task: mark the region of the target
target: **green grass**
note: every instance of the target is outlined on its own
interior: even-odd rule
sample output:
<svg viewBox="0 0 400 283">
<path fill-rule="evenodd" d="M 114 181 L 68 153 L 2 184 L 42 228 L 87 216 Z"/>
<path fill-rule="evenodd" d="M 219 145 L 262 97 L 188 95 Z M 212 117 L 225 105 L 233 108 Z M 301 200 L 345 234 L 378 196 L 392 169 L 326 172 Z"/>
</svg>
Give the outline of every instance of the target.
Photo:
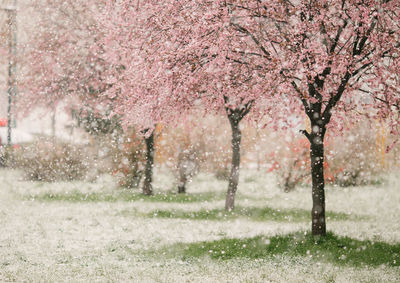
<svg viewBox="0 0 400 283">
<path fill-rule="evenodd" d="M 278 255 L 310 257 L 318 261 L 325 261 L 340 265 L 365 266 L 377 266 L 381 265 L 396 266 L 400 266 L 400 244 L 391 244 L 380 242 L 363 241 L 346 237 L 341 237 L 337 236 L 332 233 L 328 233 L 326 237 L 314 237 L 308 234 L 302 233 L 275 236 L 270 238 L 259 236 L 251 238 L 239 239 L 229 239 L 225 238 L 217 241 L 202 242 L 187 244 L 177 244 L 160 250 L 165 254 L 187 260 L 194 258 L 209 257 L 213 259 L 226 260 L 234 258 L 247 258 L 251 259 L 268 258 Z"/>
<path fill-rule="evenodd" d="M 144 216 L 148 217 L 171 218 L 185 219 L 202 220 L 227 220 L 239 218 L 248 218 L 257 221 L 286 221 L 295 222 L 310 221 L 311 217 L 311 211 L 300 209 L 275 209 L 268 207 L 259 208 L 257 207 L 250 207 L 246 208 L 240 207 L 236 207 L 234 211 L 228 212 L 223 209 L 218 209 L 193 211 L 171 210 L 156 210 L 150 213 L 144 214 Z M 342 220 L 357 219 L 361 217 L 345 214 L 346 213 L 327 212 L 326 215 L 328 220 Z"/>
<path fill-rule="evenodd" d="M 52 201 L 77 202 L 113 202 L 122 201 L 126 202 L 143 201 L 159 202 L 182 203 L 187 203 L 209 201 L 219 200 L 224 198 L 224 194 L 211 193 L 177 194 L 170 192 L 162 193 L 158 193 L 151 196 L 146 196 L 140 193 L 127 190 L 122 190 L 111 193 L 83 193 L 78 191 L 74 191 L 66 193 L 47 193 L 29 196 L 27 199 L 47 202 Z"/>
</svg>

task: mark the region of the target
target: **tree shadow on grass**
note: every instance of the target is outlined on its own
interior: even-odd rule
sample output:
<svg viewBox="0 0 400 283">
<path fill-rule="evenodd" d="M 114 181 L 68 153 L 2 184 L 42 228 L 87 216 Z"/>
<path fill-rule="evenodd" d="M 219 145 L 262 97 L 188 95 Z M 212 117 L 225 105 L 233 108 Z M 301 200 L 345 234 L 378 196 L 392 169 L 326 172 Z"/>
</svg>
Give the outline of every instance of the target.
<svg viewBox="0 0 400 283">
<path fill-rule="evenodd" d="M 314 237 L 308 234 L 302 233 L 294 233 L 286 235 L 280 235 L 268 238 L 263 236 L 241 239 L 223 239 L 214 241 L 185 244 L 178 244 L 168 247 L 163 250 L 164 254 L 180 257 L 185 260 L 202 257 L 209 257 L 213 259 L 226 260 L 234 258 L 247 258 L 251 259 L 270 258 L 275 255 L 298 256 L 311 257 L 315 260 L 329 262 L 339 265 L 366 266 L 377 266 L 381 265 L 396 266 L 400 266 L 400 244 L 393 245 L 382 242 L 363 241 L 346 237 L 340 237 L 329 232 L 326 237 Z"/>
</svg>

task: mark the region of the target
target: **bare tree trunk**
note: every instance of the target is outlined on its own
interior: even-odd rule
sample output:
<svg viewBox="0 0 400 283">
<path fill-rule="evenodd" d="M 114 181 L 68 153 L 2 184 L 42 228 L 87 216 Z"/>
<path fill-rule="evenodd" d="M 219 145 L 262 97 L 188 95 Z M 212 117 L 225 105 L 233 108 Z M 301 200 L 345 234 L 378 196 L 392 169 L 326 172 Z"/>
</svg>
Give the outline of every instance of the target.
<svg viewBox="0 0 400 283">
<path fill-rule="evenodd" d="M 240 119 L 237 119 L 235 115 L 228 115 L 229 120 L 231 125 L 232 133 L 232 155 L 231 170 L 229 178 L 229 182 L 228 189 L 226 197 L 225 210 L 230 211 L 234 209 L 235 196 L 238 186 L 239 179 L 240 161 L 240 154 L 241 132 L 239 126 Z"/>
<path fill-rule="evenodd" d="M 183 194 L 186 193 L 186 181 L 180 180 L 180 182 L 178 186 L 178 192 L 179 194 Z"/>
<path fill-rule="evenodd" d="M 178 186 L 178 193 L 181 194 L 186 193 L 186 185 L 188 178 L 188 174 L 189 174 L 188 170 L 187 163 L 189 155 L 188 156 L 189 151 L 185 149 L 180 149 L 180 151 L 178 157 L 178 165 L 177 163 L 179 181 Z"/>
<path fill-rule="evenodd" d="M 153 173 L 154 157 L 154 134 L 153 131 L 149 137 L 145 137 L 146 149 L 146 161 L 145 172 L 143 187 L 143 194 L 146 195 L 151 195 L 153 194 L 152 187 L 152 177 Z"/>
<path fill-rule="evenodd" d="M 186 193 L 186 191 L 187 177 L 186 172 L 187 174 L 185 166 L 183 164 L 184 160 L 180 160 L 180 162 L 178 166 L 179 168 L 179 176 L 178 193 L 180 194 L 182 193 Z M 183 158 L 183 155 L 180 157 Z"/>
<path fill-rule="evenodd" d="M 312 198 L 313 202 L 312 213 L 312 235 L 316 235 L 325 236 L 326 234 L 325 204 L 324 177 L 324 172 L 323 168 L 324 162 L 324 146 L 323 142 L 325 131 L 325 126 L 321 126 L 313 120 L 311 124 L 313 130 L 310 136 L 310 152 L 311 164 L 312 186 Z"/>
</svg>

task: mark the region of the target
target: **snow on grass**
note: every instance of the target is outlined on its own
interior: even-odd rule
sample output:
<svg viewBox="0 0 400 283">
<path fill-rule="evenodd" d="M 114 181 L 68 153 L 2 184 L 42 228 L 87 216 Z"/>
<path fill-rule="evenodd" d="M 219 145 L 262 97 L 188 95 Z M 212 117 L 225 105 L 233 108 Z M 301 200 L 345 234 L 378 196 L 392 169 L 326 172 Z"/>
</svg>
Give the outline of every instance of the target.
<svg viewBox="0 0 400 283">
<path fill-rule="evenodd" d="M 128 201 L 118 193 L 119 189 L 111 176 L 103 176 L 95 183 L 82 182 L 44 183 L 23 181 L 17 171 L 0 170 L 0 221 L 2 228 L 0 235 L 0 281 L 96 282 L 113 281 L 148 282 L 309 282 L 395 282 L 400 280 L 400 270 L 396 267 L 381 266 L 375 267 L 339 267 L 332 263 L 316 263 L 312 258 L 283 255 L 276 255 L 271 259 L 233 259 L 226 261 L 212 260 L 206 257 L 188 261 L 178 258 L 166 259 L 150 256 L 146 253 L 181 243 L 185 244 L 234 238 L 242 239 L 259 236 L 270 237 L 308 230 L 311 226 L 309 221 L 257 221 L 244 217 L 212 220 L 202 219 L 167 218 L 147 217 L 143 215 L 158 210 L 191 212 L 209 210 L 222 210 L 224 205 L 223 195 L 228 183 L 212 178 L 209 174 L 199 174 L 188 187 L 188 194 L 207 194 L 215 192 L 216 199 L 176 202 L 163 199 L 149 201 L 144 198 Z M 328 222 L 328 228 L 336 234 L 358 239 L 396 243 L 400 242 L 399 212 L 400 194 L 399 180 L 394 176 L 387 184 L 375 187 L 341 188 L 327 187 L 327 209 L 335 212 L 368 217 L 357 218 L 351 217 Z M 283 211 L 290 209 L 311 209 L 311 194 L 309 188 L 301 188 L 291 193 L 283 193 L 275 184 L 271 175 L 248 171 L 243 171 L 236 205 L 247 208 L 271 207 Z M 85 194 L 112 195 L 115 199 L 69 200 L 46 200 L 39 198 L 48 192 L 60 196 L 75 192 Z M 170 195 L 175 188 L 173 176 L 163 171 L 155 173 L 155 190 Z"/>
</svg>

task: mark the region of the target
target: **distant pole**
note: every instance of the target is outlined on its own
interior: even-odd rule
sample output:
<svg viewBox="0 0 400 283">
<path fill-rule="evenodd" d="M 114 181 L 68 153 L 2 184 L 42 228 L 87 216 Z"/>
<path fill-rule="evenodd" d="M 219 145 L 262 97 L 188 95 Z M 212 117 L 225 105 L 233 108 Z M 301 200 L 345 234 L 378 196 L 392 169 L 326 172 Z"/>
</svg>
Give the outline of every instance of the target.
<svg viewBox="0 0 400 283">
<path fill-rule="evenodd" d="M 10 147 L 11 143 L 12 119 L 12 106 L 16 96 L 16 55 L 17 33 L 16 21 L 17 7 L 17 0 L 13 0 L 13 5 L 5 8 L 8 18 L 7 22 L 8 26 L 8 34 L 9 38 L 8 39 L 9 51 L 8 74 L 8 97 L 7 120 L 7 143 Z"/>
</svg>

